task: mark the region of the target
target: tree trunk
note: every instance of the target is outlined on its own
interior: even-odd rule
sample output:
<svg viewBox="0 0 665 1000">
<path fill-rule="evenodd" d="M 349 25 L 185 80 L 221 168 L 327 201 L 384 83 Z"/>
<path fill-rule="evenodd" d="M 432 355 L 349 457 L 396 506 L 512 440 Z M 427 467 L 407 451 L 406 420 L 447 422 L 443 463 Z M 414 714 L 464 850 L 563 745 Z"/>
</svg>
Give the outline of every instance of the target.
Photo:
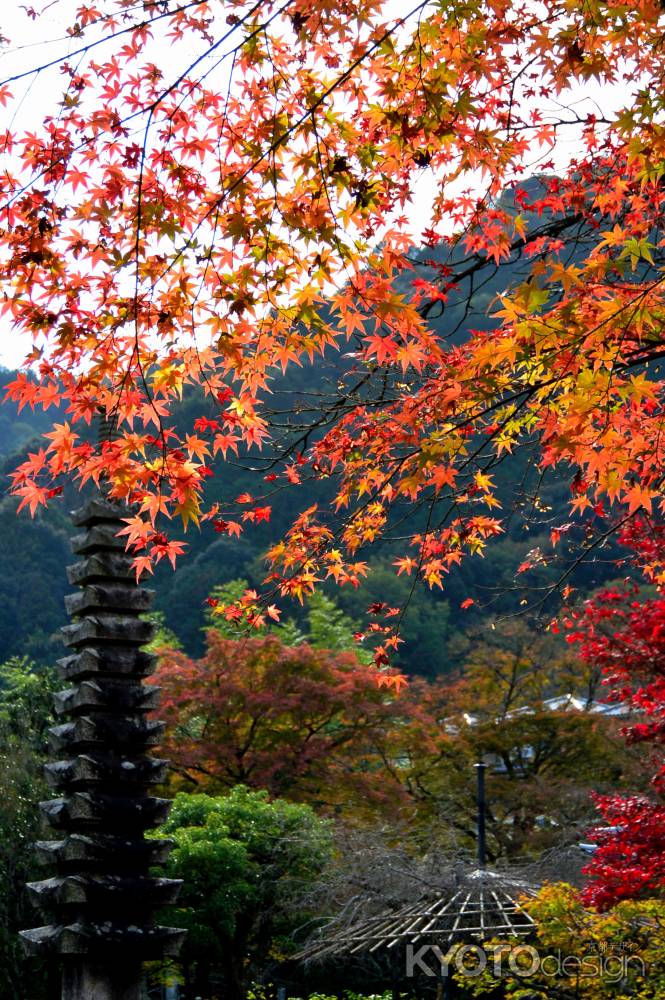
<svg viewBox="0 0 665 1000">
<path fill-rule="evenodd" d="M 243 953 L 229 955 L 224 965 L 225 986 L 224 993 L 224 1000 L 245 1000 L 246 996 L 246 990 L 245 975 Z"/>
</svg>

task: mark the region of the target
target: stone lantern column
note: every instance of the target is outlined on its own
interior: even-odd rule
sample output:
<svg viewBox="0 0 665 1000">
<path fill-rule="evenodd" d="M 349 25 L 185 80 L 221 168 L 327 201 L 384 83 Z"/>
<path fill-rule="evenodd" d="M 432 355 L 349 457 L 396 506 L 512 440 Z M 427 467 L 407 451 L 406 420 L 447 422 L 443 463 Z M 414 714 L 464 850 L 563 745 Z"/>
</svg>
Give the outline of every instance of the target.
<svg viewBox="0 0 665 1000">
<path fill-rule="evenodd" d="M 59 759 L 45 766 L 47 779 L 60 796 L 40 805 L 57 838 L 36 844 L 39 859 L 56 870 L 54 876 L 29 885 L 30 892 L 50 923 L 21 933 L 29 954 L 59 956 L 63 967 L 62 1000 L 140 1000 L 142 961 L 177 954 L 185 932 L 155 925 L 153 910 L 175 900 L 180 882 L 148 874 L 152 866 L 166 860 L 171 842 L 145 837 L 145 832 L 165 821 L 170 801 L 149 795 L 150 786 L 164 779 L 167 762 L 149 757 L 149 749 L 162 732 L 163 725 L 146 717 L 156 703 L 157 688 L 143 684 L 155 658 L 140 648 L 152 638 L 153 626 L 139 617 L 151 604 L 153 593 L 137 585 L 122 540 L 117 537 L 126 508 L 104 498 L 95 498 L 73 515 L 74 524 L 82 530 L 71 543 L 80 560 L 68 569 L 69 582 L 80 589 L 65 600 L 72 623 L 62 630 L 72 654 L 59 661 L 59 674 L 70 686 L 56 695 L 56 710 L 64 721 L 51 730 L 51 747 Z"/>
</svg>

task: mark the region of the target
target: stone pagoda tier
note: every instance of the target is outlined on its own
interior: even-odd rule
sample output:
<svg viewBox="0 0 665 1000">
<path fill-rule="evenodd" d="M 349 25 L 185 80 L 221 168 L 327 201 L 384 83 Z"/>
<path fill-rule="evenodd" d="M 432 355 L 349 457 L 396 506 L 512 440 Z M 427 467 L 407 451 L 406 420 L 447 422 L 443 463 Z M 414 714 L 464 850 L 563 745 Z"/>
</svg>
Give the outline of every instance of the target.
<svg viewBox="0 0 665 1000">
<path fill-rule="evenodd" d="M 184 935 L 181 930 L 154 925 L 153 910 L 175 901 L 180 882 L 150 875 L 150 869 L 167 858 L 170 841 L 145 838 L 145 832 L 161 824 L 167 816 L 170 801 L 149 795 L 149 787 L 163 780 L 167 762 L 149 757 L 149 749 L 162 733 L 162 725 L 147 716 L 156 704 L 157 688 L 142 683 L 152 668 L 154 657 L 140 648 L 152 638 L 153 626 L 139 616 L 150 607 L 153 593 L 137 585 L 124 544 L 117 536 L 125 509 L 104 498 L 96 498 L 72 516 L 81 532 L 71 543 L 80 560 L 68 569 L 69 582 L 81 589 L 66 599 L 66 608 L 74 622 L 62 630 L 72 654 L 59 661 L 59 674 L 70 686 L 56 695 L 56 712 L 64 721 L 50 730 L 52 751 L 61 758 L 45 766 L 47 781 L 61 796 L 40 805 L 57 838 L 36 844 L 39 859 L 55 869 L 55 876 L 29 885 L 30 894 L 51 922 L 21 934 L 29 954 L 60 956 L 64 961 L 65 977 L 78 981 L 82 995 L 107 996 L 93 986 L 100 978 L 134 980 L 141 961 L 177 954 Z M 108 995 L 134 996 L 131 985 Z"/>
</svg>

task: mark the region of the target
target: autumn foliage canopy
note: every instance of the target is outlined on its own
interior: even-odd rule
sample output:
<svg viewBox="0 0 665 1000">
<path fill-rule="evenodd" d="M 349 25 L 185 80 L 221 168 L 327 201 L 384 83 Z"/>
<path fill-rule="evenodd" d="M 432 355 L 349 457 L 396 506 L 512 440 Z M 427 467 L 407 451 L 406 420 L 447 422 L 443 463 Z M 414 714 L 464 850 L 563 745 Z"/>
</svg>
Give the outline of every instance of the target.
<svg viewBox="0 0 665 1000">
<path fill-rule="evenodd" d="M 113 0 L 102 8 L 84 3 L 68 26 L 66 51 L 7 79 L 0 91 L 12 124 L 2 135 L 0 269 L 4 288 L 3 313 L 31 342 L 30 365 L 8 389 L 21 406 L 64 405 L 64 416 L 14 475 L 14 493 L 33 512 L 60 491 L 63 477 L 108 482 L 113 495 L 139 504 L 126 529 L 139 574 L 184 549 L 168 532 L 169 517 L 237 533 L 270 514 L 270 492 L 308 478 L 333 478 L 333 509 L 301 509 L 286 536 L 271 550 L 268 585 L 276 594 L 302 596 L 323 578 L 355 583 L 367 569 L 359 551 L 399 523 L 405 546 L 395 568 L 440 586 L 451 567 L 503 529 L 491 468 L 507 454 L 527 444 L 541 469 L 570 468 L 573 514 L 603 517 L 605 533 L 633 514 L 662 506 L 662 385 L 650 368 L 663 353 L 662 213 L 665 202 L 665 140 L 662 126 L 665 16 L 655 0 L 420 2 L 411 9 L 377 0 L 335 4 L 322 0 L 150 3 Z M 267 403 L 285 368 L 305 363 L 341 351 L 347 364 L 307 425 L 287 440 L 276 436 Z M 427 322 L 504 265 L 518 265 L 511 287 L 489 304 L 492 327 L 443 338 Z M 202 489 L 216 459 L 248 451 L 257 453 L 257 490 L 210 507 Z M 25 84 L 38 75 L 62 92 L 58 106 L 41 121 L 13 115 Z M 188 434 L 170 420 L 173 404 L 196 385 L 212 406 Z M 120 434 L 100 446 L 84 430 L 100 409 L 116 421 Z M 587 88 L 615 96 L 614 109 L 571 97 Z M 402 521 L 414 506 L 425 513 L 411 530 Z M 423 244 L 441 249 L 436 260 L 412 249 Z M 241 611 L 251 620 L 257 609 L 247 600 Z"/>
<path fill-rule="evenodd" d="M 636 518 L 620 537 L 649 582 L 659 581 L 656 596 L 645 598 L 634 583 L 604 589 L 575 612 L 569 622 L 568 640 L 577 646 L 581 660 L 599 672 L 608 688 L 609 700 L 622 704 L 629 713 L 624 735 L 630 744 L 642 745 L 649 753 L 652 769 L 651 794 L 626 797 L 611 795 L 598 796 L 596 801 L 605 823 L 593 833 L 598 847 L 587 870 L 590 880 L 586 890 L 587 901 L 604 909 L 623 900 L 659 894 L 665 884 L 665 759 L 662 752 L 665 741 L 665 609 L 662 568 L 665 557 L 665 531 Z"/>
<path fill-rule="evenodd" d="M 376 673 L 349 652 L 334 653 L 304 644 L 294 648 L 285 647 L 275 635 L 236 641 L 209 630 L 206 656 L 196 661 L 174 650 L 163 655 L 154 678 L 162 690 L 159 715 L 167 724 L 164 748 L 172 757 L 180 773 L 205 788 L 223 790 L 242 784 L 269 790 L 272 795 L 329 802 L 341 786 L 356 782 L 364 795 L 371 791 L 370 774 L 363 775 L 359 763 L 363 744 L 370 747 L 395 714 L 384 692 L 376 683 Z"/>
</svg>

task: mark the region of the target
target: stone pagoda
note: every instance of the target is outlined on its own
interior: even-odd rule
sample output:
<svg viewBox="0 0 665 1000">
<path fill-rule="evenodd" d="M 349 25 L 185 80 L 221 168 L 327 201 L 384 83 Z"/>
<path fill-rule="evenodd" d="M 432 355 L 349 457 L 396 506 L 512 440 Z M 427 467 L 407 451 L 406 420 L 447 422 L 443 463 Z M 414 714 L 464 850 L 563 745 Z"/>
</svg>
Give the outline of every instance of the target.
<svg viewBox="0 0 665 1000">
<path fill-rule="evenodd" d="M 139 616 L 150 607 L 153 593 L 136 584 L 129 556 L 118 534 L 127 508 L 98 496 L 72 516 L 80 532 L 71 543 L 80 560 L 68 569 L 69 582 L 80 589 L 65 600 L 73 623 L 62 629 L 71 654 L 59 661 L 59 674 L 70 686 L 56 695 L 56 711 L 64 721 L 51 730 L 51 750 L 59 759 L 45 766 L 47 780 L 60 796 L 40 805 L 57 839 L 37 843 L 38 858 L 56 870 L 54 876 L 29 885 L 30 893 L 50 922 L 21 934 L 29 954 L 58 956 L 63 965 L 63 1000 L 140 1000 L 142 961 L 177 954 L 185 932 L 154 924 L 154 910 L 175 901 L 180 882 L 150 875 L 151 867 L 164 861 L 171 846 L 168 840 L 146 838 L 145 832 L 165 821 L 170 801 L 149 795 L 150 786 L 164 779 L 167 762 L 149 757 L 149 749 L 161 735 L 162 725 L 148 717 L 156 702 L 157 689 L 143 683 L 155 659 L 141 647 L 151 639 L 154 627 Z"/>
</svg>

